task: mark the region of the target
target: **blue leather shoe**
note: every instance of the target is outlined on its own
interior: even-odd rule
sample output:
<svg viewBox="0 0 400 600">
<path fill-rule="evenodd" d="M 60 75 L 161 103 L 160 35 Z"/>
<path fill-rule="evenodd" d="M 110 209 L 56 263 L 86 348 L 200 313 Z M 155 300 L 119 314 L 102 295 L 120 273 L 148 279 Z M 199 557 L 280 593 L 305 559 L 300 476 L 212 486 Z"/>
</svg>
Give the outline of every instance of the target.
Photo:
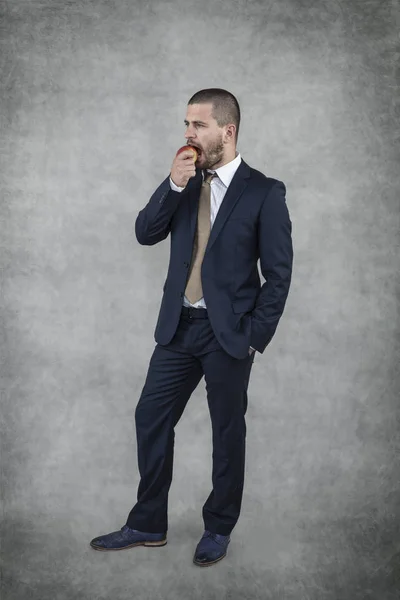
<svg viewBox="0 0 400 600">
<path fill-rule="evenodd" d="M 212 565 L 221 560 L 226 556 L 228 544 L 230 543 L 230 535 L 224 536 L 225 535 L 211 533 L 210 531 L 206 530 L 203 535 L 196 549 L 193 561 L 196 565 L 204 567 Z"/>
<path fill-rule="evenodd" d="M 102 551 L 121 550 L 131 548 L 137 546 L 148 546 L 155 547 L 167 545 L 166 533 L 147 533 L 132 529 L 125 525 L 120 530 L 105 535 L 94 538 L 90 543 L 90 545 L 93 549 Z"/>
</svg>

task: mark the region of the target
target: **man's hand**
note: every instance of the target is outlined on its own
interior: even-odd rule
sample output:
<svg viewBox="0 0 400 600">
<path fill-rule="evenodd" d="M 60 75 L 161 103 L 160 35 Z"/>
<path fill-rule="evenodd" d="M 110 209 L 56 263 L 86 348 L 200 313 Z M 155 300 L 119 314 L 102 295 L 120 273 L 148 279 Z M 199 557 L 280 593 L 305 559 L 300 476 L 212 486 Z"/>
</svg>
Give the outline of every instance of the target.
<svg viewBox="0 0 400 600">
<path fill-rule="evenodd" d="M 177 186 L 185 188 L 190 178 L 194 177 L 196 175 L 195 164 L 193 160 L 193 153 L 190 149 L 182 152 L 175 157 L 171 169 L 171 173 L 170 175 L 172 180 Z"/>
</svg>

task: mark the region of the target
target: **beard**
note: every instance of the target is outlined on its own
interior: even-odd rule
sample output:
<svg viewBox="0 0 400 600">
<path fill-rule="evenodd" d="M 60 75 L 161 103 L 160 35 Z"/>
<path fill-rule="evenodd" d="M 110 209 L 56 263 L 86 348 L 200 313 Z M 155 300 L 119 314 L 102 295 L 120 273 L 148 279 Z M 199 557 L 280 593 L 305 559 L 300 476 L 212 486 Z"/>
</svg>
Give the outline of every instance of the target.
<svg viewBox="0 0 400 600">
<path fill-rule="evenodd" d="M 223 156 L 223 150 L 224 148 L 222 140 L 222 133 L 218 139 L 210 143 L 207 148 L 202 148 L 201 165 L 201 169 L 213 169 L 214 165 L 218 163 L 222 160 Z"/>
</svg>

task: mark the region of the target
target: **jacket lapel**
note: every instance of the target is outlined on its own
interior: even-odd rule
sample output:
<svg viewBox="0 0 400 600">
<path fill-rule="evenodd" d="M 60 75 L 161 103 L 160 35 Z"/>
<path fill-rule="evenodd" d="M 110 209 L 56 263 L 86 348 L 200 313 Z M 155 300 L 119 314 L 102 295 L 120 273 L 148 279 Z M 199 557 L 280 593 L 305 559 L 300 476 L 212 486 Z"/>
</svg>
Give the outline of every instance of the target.
<svg viewBox="0 0 400 600">
<path fill-rule="evenodd" d="M 248 182 L 247 181 L 250 176 L 250 167 L 242 160 L 226 192 L 223 200 L 219 209 L 211 231 L 209 240 L 207 245 L 206 252 L 209 252 L 217 237 L 221 231 L 227 219 L 247 186 Z"/>
</svg>

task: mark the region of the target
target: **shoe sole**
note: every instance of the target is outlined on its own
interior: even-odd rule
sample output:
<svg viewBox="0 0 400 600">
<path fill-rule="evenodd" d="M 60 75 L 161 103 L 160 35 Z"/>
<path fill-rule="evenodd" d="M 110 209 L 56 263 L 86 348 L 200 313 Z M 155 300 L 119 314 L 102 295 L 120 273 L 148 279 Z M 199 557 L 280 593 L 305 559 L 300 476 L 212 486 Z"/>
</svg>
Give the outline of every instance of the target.
<svg viewBox="0 0 400 600">
<path fill-rule="evenodd" d="M 148 542 L 150 541 L 137 542 L 133 544 L 119 548 L 107 548 L 94 545 L 90 543 L 90 547 L 98 551 L 117 551 L 124 550 L 139 546 L 156 547 L 161 547 L 166 545 L 167 544 L 167 540 L 160 540 L 162 541 Z"/>
<path fill-rule="evenodd" d="M 211 566 L 222 560 L 222 559 L 226 557 L 227 553 L 226 553 L 214 561 L 209 562 L 205 563 L 198 562 L 194 557 L 193 562 L 193 563 L 200 567 L 206 567 Z"/>
</svg>

